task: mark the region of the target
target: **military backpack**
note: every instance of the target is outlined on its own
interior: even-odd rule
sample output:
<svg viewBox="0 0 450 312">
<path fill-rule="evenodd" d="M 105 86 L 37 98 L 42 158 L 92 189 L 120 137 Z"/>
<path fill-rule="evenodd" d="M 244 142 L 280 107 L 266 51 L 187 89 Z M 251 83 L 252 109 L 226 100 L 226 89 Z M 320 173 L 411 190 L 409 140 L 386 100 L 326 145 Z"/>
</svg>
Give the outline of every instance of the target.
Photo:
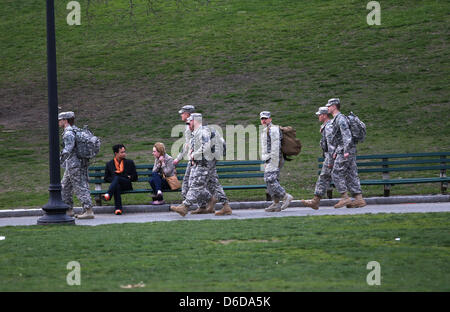
<svg viewBox="0 0 450 312">
<path fill-rule="evenodd" d="M 89 130 L 87 124 L 81 129 L 74 129 L 75 137 L 75 142 L 76 142 L 75 146 L 77 157 L 81 159 L 91 159 L 95 157 L 98 153 L 100 149 L 101 144 L 101 140 L 96 136 Z"/>
<path fill-rule="evenodd" d="M 353 140 L 356 144 L 364 141 L 366 136 L 366 127 L 365 123 L 360 120 L 352 111 L 348 116 L 346 116 L 349 123 L 349 127 L 351 131 Z"/>
<path fill-rule="evenodd" d="M 283 155 L 286 160 L 291 160 L 286 158 L 286 156 L 293 156 L 297 155 L 301 152 L 302 146 L 301 141 L 297 138 L 296 137 L 296 130 L 290 126 L 285 127 L 279 126 L 280 130 L 283 134 L 281 144 L 281 148 Z"/>
</svg>

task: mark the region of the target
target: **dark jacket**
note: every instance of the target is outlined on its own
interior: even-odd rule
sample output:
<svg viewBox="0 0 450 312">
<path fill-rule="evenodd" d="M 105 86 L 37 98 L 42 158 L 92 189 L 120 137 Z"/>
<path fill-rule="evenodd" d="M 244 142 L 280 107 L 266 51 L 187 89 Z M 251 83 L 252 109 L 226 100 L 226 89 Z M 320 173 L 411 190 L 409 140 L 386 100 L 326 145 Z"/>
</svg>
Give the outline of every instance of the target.
<svg viewBox="0 0 450 312">
<path fill-rule="evenodd" d="M 105 170 L 104 181 L 107 182 L 111 183 L 114 177 L 114 176 L 119 175 L 128 179 L 128 176 L 132 176 L 131 177 L 130 181 L 135 182 L 133 181 L 137 181 L 138 178 L 135 165 L 133 160 L 126 159 L 122 160 L 124 161 L 124 170 L 122 173 L 118 174 L 115 172 L 116 170 L 114 159 L 113 159 L 107 163 L 106 166 Z"/>
</svg>

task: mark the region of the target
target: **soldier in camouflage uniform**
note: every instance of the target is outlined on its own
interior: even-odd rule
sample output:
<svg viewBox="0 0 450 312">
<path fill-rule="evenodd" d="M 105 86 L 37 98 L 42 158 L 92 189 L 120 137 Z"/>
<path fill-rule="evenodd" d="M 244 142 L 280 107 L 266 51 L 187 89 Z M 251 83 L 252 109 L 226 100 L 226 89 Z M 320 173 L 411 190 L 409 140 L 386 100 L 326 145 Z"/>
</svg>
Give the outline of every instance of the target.
<svg viewBox="0 0 450 312">
<path fill-rule="evenodd" d="M 208 191 L 213 195 L 205 208 L 206 203 L 201 203 L 198 209 L 191 213 L 194 214 L 215 213 L 216 216 L 228 215 L 232 214 L 232 210 L 229 205 L 229 201 L 219 181 L 216 167 L 217 159 L 219 159 L 223 151 L 222 147 L 224 142 L 223 139 L 215 129 L 204 126 L 205 130 L 205 136 L 209 131 L 210 147 L 206 147 L 204 151 L 207 162 L 207 166 L 209 171 L 208 175 L 209 177 L 207 184 Z M 215 212 L 215 204 L 218 202 L 224 206 L 219 211 Z"/>
<path fill-rule="evenodd" d="M 83 210 L 83 214 L 75 216 L 80 219 L 90 219 L 94 218 L 93 207 L 89 189 L 88 174 L 89 159 L 78 159 L 76 152 L 76 144 L 75 131 L 79 130 L 74 124 L 74 120 L 75 116 L 73 112 L 61 112 L 58 117 L 60 127 L 65 129 L 64 130 L 62 138 L 63 142 L 63 147 L 60 158 L 61 166 L 65 171 L 61 183 L 62 189 L 61 193 L 63 201 L 70 207 L 67 213 L 71 216 L 73 216 L 73 192 L 82 204 Z"/>
<path fill-rule="evenodd" d="M 267 186 L 267 190 L 274 202 L 264 211 L 271 212 L 277 212 L 286 209 L 293 198 L 290 194 L 286 193 L 285 189 L 279 184 L 280 171 L 284 163 L 284 159 L 281 150 L 282 132 L 278 126 L 272 124 L 271 112 L 266 111 L 260 112 L 260 119 L 261 123 L 264 127 L 261 136 L 262 160 L 265 161 L 264 168 L 264 180 Z M 280 203 L 282 199 L 283 204 Z"/>
<path fill-rule="evenodd" d="M 358 174 L 356 160 L 356 145 L 353 140 L 347 117 L 340 112 L 340 99 L 334 98 L 329 100 L 327 104 L 328 110 L 333 116 L 333 146 L 335 146 L 335 151 L 333 155 L 334 160 L 334 164 L 332 172 L 332 179 L 336 188 L 341 195 L 341 200 L 333 207 L 338 208 L 346 206 L 349 208 L 356 208 L 365 206 L 366 204 L 362 196 L 362 192 L 360 184 L 360 180 Z M 347 193 L 349 190 L 355 199 L 353 202 L 351 200 Z"/>
<path fill-rule="evenodd" d="M 327 107 L 320 107 L 316 114 L 322 124 L 320 128 L 321 138 L 320 143 L 323 153 L 324 160 L 322 166 L 321 172 L 316 183 L 314 195 L 314 198 L 310 200 L 304 200 L 300 201 L 307 207 L 310 207 L 314 209 L 318 209 L 321 198 L 323 198 L 330 184 L 331 180 L 331 174 L 334 160 L 332 156 L 334 152 L 334 146 L 332 145 L 333 125 L 331 120 L 330 120 Z"/>
<path fill-rule="evenodd" d="M 193 127 L 192 138 L 190 142 L 190 154 L 191 170 L 189 180 L 189 188 L 186 194 L 186 196 L 181 205 L 177 206 L 171 206 L 170 209 L 178 213 L 182 216 L 185 216 L 192 205 L 198 204 L 200 207 L 211 200 L 212 195 L 208 190 L 207 185 L 209 178 L 209 170 L 207 160 L 205 157 L 205 152 L 211 149 L 210 131 L 207 127 L 203 127 L 201 121 L 201 114 L 194 113 L 187 119 L 191 123 L 191 127 Z"/>
<path fill-rule="evenodd" d="M 195 112 L 195 107 L 192 105 L 184 105 L 179 112 L 181 117 L 182 121 L 186 122 L 186 126 L 184 134 L 185 139 L 185 143 L 183 146 L 182 150 L 177 157 L 176 157 L 173 162 L 176 167 L 179 162 L 183 159 L 188 152 L 190 147 L 190 143 L 192 136 L 192 132 L 189 127 L 189 123 L 187 121 L 191 114 Z M 181 192 L 183 200 L 184 200 L 188 191 L 189 185 L 189 179 L 191 171 L 191 164 L 192 163 L 188 162 L 185 173 L 182 183 L 182 188 Z"/>
</svg>

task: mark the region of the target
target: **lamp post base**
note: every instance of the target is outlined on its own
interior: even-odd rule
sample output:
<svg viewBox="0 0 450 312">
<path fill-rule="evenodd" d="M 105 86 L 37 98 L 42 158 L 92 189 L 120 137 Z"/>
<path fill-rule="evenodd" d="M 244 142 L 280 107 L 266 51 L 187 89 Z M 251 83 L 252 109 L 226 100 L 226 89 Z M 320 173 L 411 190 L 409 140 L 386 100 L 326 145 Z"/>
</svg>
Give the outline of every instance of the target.
<svg viewBox="0 0 450 312">
<path fill-rule="evenodd" d="M 74 218 L 69 216 L 64 213 L 60 214 L 50 214 L 46 213 L 46 214 L 37 220 L 37 224 L 40 225 L 60 224 L 61 225 L 75 225 L 75 220 Z"/>
<path fill-rule="evenodd" d="M 69 207 L 67 204 L 62 201 L 60 191 L 60 187 L 58 186 L 50 185 L 50 198 L 47 204 L 43 206 L 42 210 L 46 213 L 36 221 L 38 225 L 61 224 L 75 225 L 75 218 L 71 217 L 66 214 Z"/>
</svg>

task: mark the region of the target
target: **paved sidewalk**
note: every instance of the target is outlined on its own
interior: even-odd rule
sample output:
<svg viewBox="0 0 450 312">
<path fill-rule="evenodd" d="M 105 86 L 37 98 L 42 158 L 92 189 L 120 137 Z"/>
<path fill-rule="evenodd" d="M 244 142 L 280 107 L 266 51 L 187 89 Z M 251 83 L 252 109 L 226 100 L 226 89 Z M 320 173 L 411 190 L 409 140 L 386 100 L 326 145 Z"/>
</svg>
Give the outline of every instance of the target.
<svg viewBox="0 0 450 312">
<path fill-rule="evenodd" d="M 443 212 L 450 212 L 450 202 L 441 202 L 439 203 L 420 203 L 398 204 L 374 205 L 368 205 L 362 208 L 354 209 L 343 208 L 339 209 L 335 209 L 332 207 L 322 207 L 318 210 L 301 207 L 292 207 L 280 212 L 269 213 L 260 208 L 234 209 L 232 215 L 219 217 L 212 214 L 198 215 L 193 215 L 189 214 L 183 217 L 174 212 L 159 212 L 129 213 L 118 216 L 111 214 L 97 214 L 95 219 L 87 220 L 76 220 L 76 225 L 86 225 L 93 226 L 105 224 L 136 223 L 140 223 L 166 221 L 177 221 L 186 220 L 190 221 L 201 220 L 219 220 L 242 219 L 260 218 L 281 217 L 290 217 L 295 216 L 299 217 L 327 215 L 346 215 L 367 214 L 390 213 L 420 213 Z M 25 217 L 12 217 L 0 218 L 0 227 L 5 226 L 36 225 L 39 216 L 27 216 Z"/>
</svg>

